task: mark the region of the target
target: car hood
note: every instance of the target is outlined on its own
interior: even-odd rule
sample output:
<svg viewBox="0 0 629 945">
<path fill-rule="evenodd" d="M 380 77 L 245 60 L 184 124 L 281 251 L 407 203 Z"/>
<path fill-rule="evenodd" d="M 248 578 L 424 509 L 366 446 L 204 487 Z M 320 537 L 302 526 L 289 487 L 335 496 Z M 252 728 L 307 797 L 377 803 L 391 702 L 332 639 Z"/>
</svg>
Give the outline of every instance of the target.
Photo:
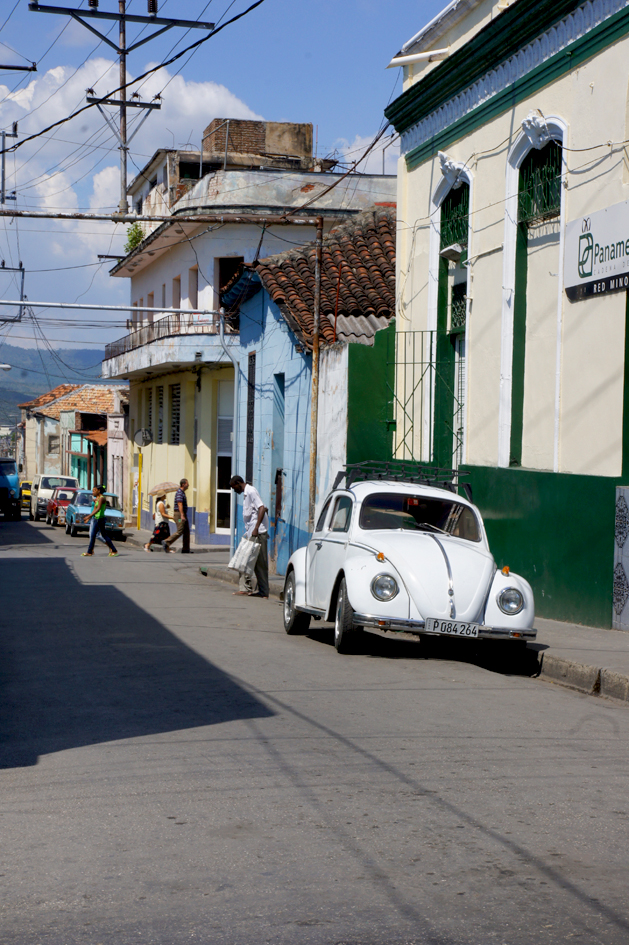
<svg viewBox="0 0 629 945">
<path fill-rule="evenodd" d="M 439 534 L 424 532 L 387 532 L 372 533 L 369 543 L 376 552 L 382 551 L 399 573 L 420 616 L 470 621 L 479 620 L 495 569 L 494 556 L 482 545 Z M 452 577 L 454 614 L 451 613 L 450 605 L 448 563 Z"/>
</svg>

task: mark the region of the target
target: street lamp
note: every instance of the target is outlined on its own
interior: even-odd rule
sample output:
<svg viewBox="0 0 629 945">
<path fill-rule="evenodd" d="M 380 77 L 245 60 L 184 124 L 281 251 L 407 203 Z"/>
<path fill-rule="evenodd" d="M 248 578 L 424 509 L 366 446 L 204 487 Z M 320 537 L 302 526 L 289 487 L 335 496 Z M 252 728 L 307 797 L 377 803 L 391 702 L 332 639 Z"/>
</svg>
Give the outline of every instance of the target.
<svg viewBox="0 0 629 945">
<path fill-rule="evenodd" d="M 9 364 L 4 363 L 0 363 L 0 369 L 7 371 L 11 370 L 12 366 Z"/>
</svg>

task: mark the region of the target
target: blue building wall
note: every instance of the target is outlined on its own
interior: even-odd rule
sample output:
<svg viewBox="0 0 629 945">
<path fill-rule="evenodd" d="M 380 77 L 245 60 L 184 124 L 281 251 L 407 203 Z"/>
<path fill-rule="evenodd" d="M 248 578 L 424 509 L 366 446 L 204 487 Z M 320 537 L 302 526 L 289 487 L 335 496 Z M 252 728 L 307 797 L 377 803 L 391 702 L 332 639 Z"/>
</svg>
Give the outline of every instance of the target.
<svg viewBox="0 0 629 945">
<path fill-rule="evenodd" d="M 236 446 L 233 468 L 234 472 L 246 479 L 247 413 L 249 355 L 255 351 L 256 361 L 253 454 L 253 482 L 269 511 L 270 524 L 269 557 L 275 560 L 277 573 L 284 574 L 290 554 L 308 542 L 311 355 L 295 350 L 299 343 L 265 290 L 261 290 L 240 307 L 240 369 L 238 442 Z M 283 469 L 281 511 L 276 521 L 276 490 L 275 479 L 278 466 Z M 242 502 L 239 498 L 237 510 L 237 540 L 243 536 Z"/>
</svg>

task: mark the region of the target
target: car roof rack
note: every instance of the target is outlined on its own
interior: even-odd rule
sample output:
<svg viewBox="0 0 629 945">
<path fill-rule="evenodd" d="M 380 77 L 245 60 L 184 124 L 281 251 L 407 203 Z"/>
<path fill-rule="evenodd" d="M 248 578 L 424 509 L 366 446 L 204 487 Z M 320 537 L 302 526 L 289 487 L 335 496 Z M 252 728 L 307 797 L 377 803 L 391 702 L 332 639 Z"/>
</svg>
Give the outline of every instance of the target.
<svg viewBox="0 0 629 945">
<path fill-rule="evenodd" d="M 446 489 L 452 492 L 456 492 L 457 486 L 461 486 L 471 502 L 471 484 L 460 481 L 469 475 L 468 471 L 425 465 L 417 462 L 397 461 L 367 461 L 361 463 L 347 464 L 344 469 L 338 472 L 333 485 L 333 489 L 337 489 L 343 479 L 345 479 L 347 489 L 356 482 L 367 481 L 389 481 L 416 484 Z"/>
</svg>

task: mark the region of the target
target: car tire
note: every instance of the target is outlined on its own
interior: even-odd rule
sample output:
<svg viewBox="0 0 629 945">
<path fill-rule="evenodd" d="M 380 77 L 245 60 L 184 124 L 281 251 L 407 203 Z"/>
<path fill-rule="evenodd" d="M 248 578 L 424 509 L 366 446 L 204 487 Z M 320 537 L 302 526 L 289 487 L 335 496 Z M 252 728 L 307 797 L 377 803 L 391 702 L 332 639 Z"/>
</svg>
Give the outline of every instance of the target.
<svg viewBox="0 0 629 945">
<path fill-rule="evenodd" d="M 73 524 L 70 528 L 70 533 L 71 537 L 76 538 L 78 535 L 78 531 L 77 526 Z"/>
<path fill-rule="evenodd" d="M 51 517 L 47 514 L 46 513 L 45 522 L 47 525 L 51 525 Z"/>
<path fill-rule="evenodd" d="M 70 525 L 66 520 L 65 530 L 65 534 L 69 536 L 70 534 Z"/>
<path fill-rule="evenodd" d="M 32 521 L 34 520 L 34 516 L 32 511 L 32 507 L 30 505 L 29 507 L 29 520 Z"/>
<path fill-rule="evenodd" d="M 34 520 L 35 522 L 39 522 L 41 519 L 41 517 L 38 511 L 36 510 L 34 513 Z"/>
<path fill-rule="evenodd" d="M 334 643 L 337 652 L 343 654 L 351 652 L 357 640 L 357 632 L 353 625 L 354 612 L 349 602 L 345 578 L 342 578 L 337 593 L 337 597 L 335 610 Z"/>
<path fill-rule="evenodd" d="M 307 632 L 309 628 L 311 620 L 310 615 L 298 611 L 295 606 L 296 592 L 296 585 L 294 571 L 291 570 L 286 578 L 284 587 L 283 608 L 283 612 L 284 628 L 287 634 L 292 635 L 303 634 Z"/>
</svg>

